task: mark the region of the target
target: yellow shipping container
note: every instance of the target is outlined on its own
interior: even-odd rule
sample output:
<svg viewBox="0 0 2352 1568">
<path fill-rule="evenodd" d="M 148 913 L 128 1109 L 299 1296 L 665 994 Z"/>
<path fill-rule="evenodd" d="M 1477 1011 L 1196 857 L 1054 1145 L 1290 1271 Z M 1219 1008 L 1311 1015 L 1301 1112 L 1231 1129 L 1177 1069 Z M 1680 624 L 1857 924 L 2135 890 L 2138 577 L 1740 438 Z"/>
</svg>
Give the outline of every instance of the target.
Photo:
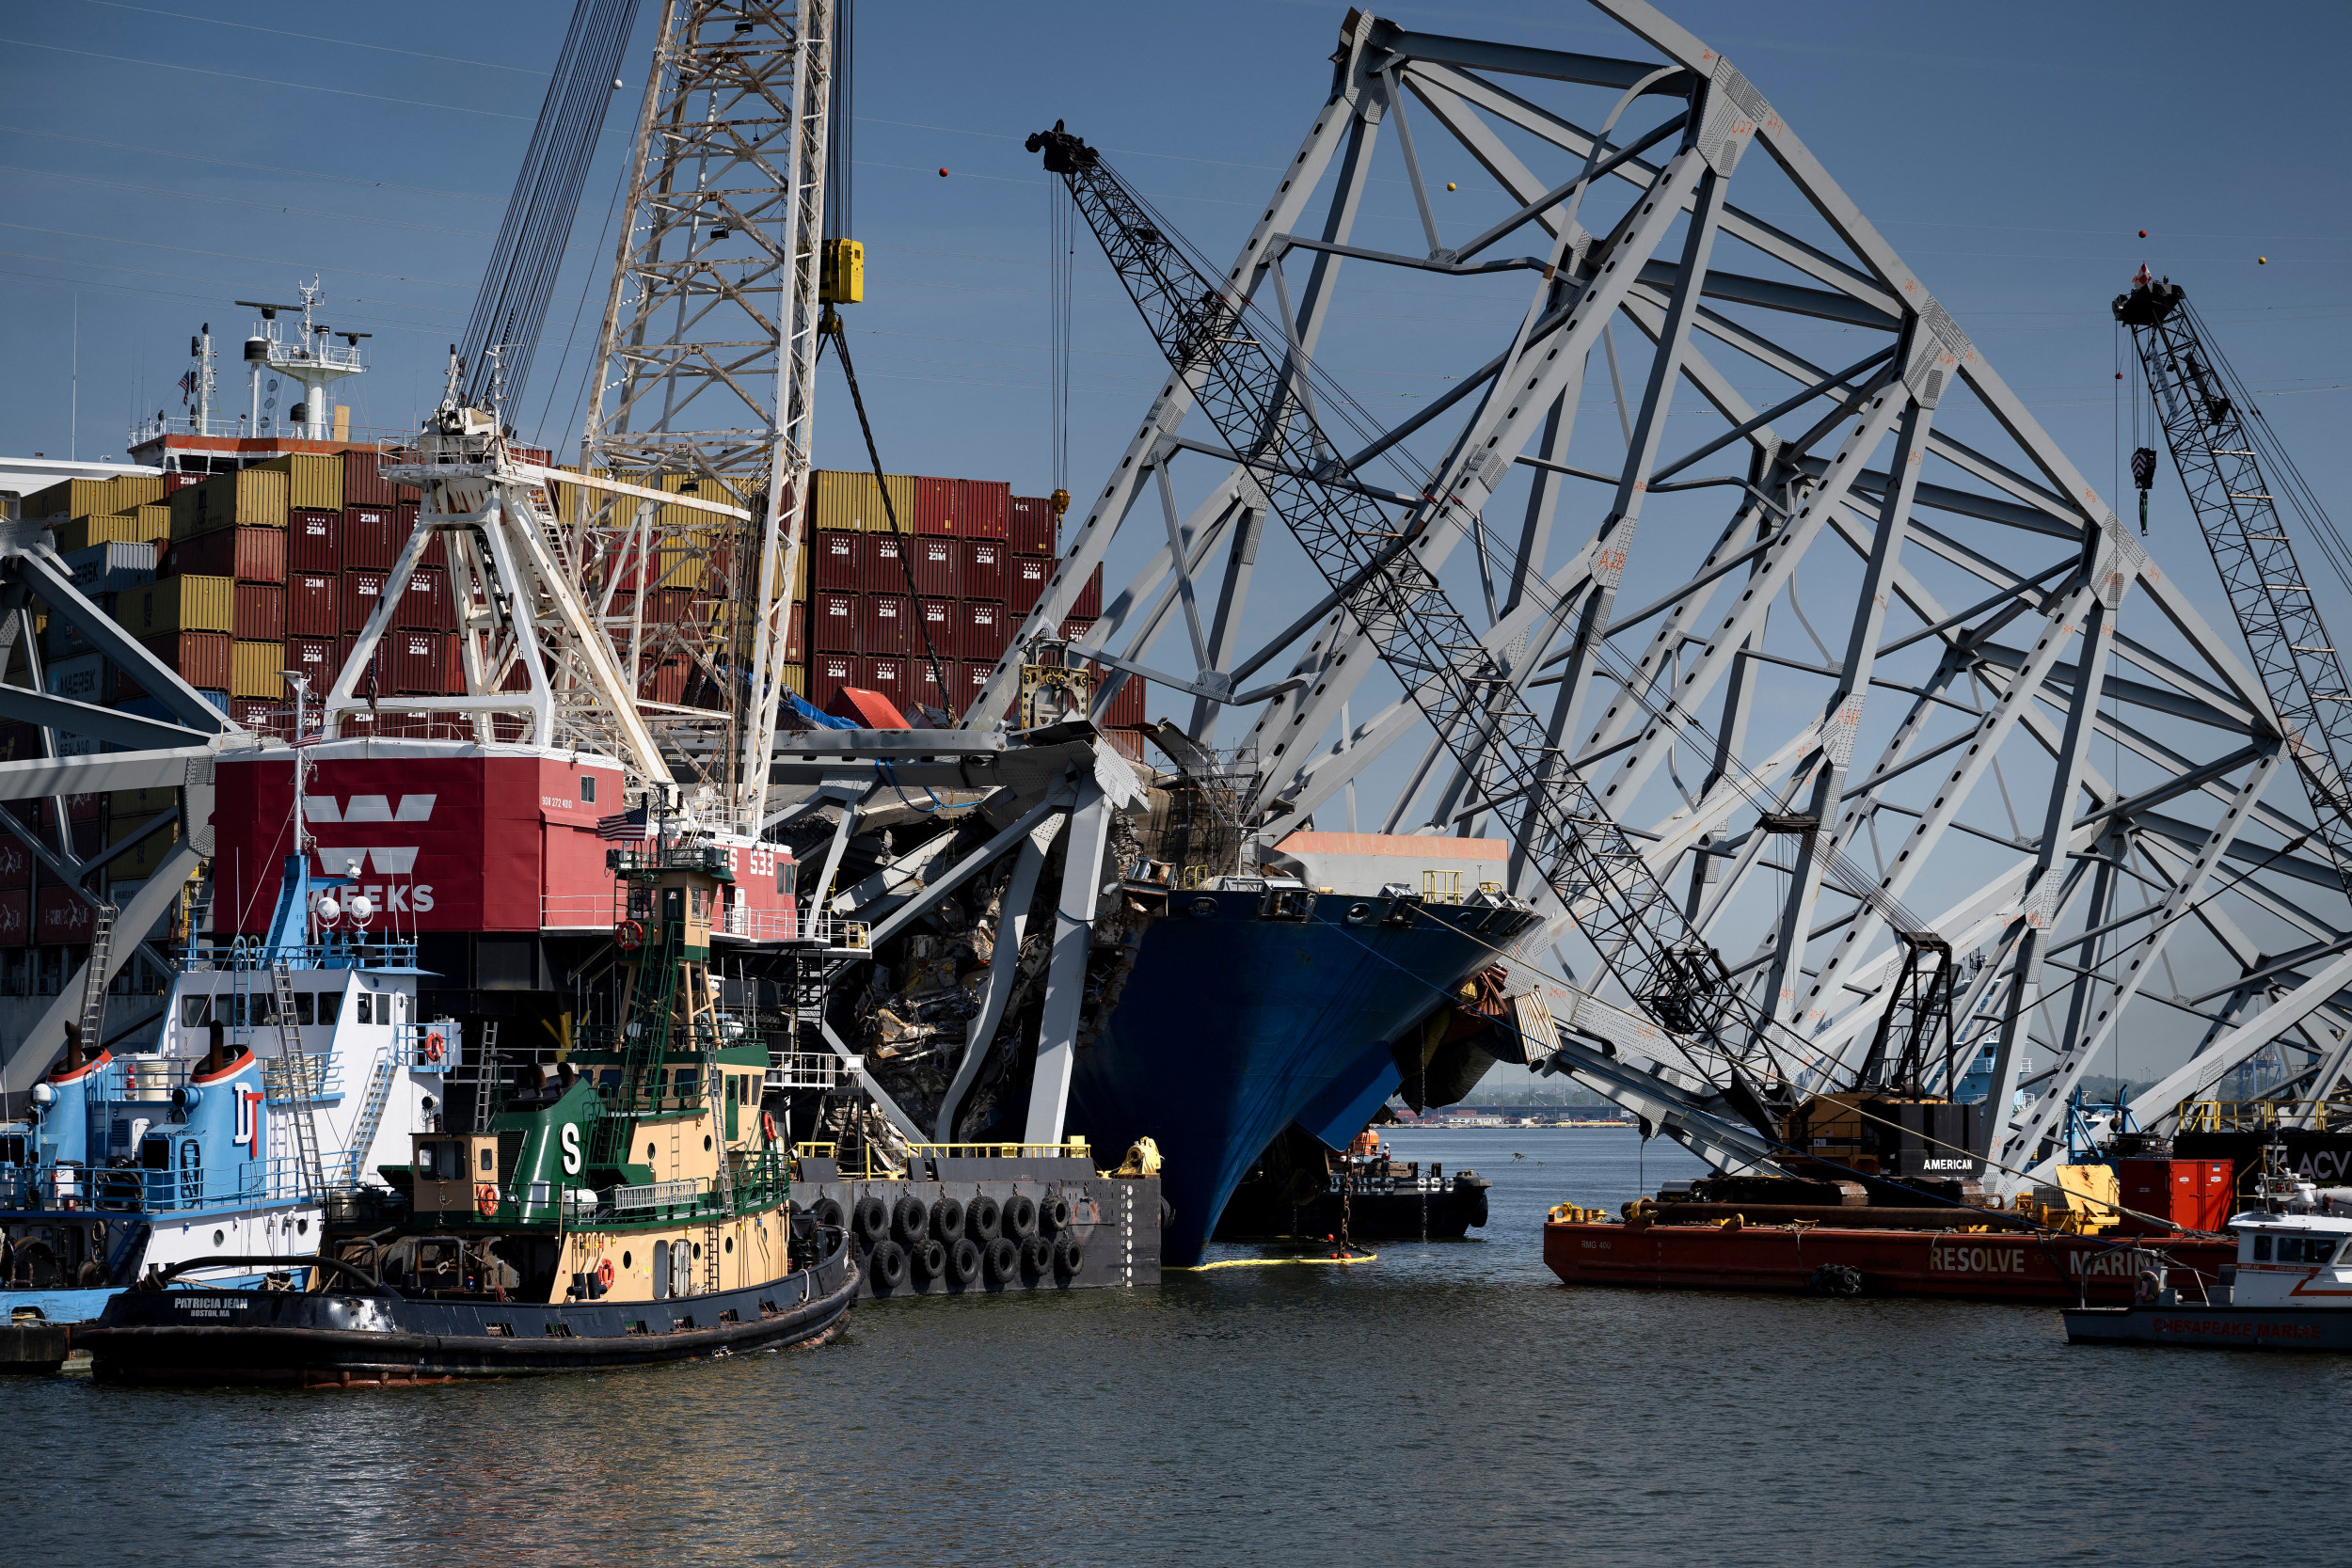
<svg viewBox="0 0 2352 1568">
<path fill-rule="evenodd" d="M 793 663 L 782 666 L 782 678 L 785 688 L 795 694 L 805 698 L 807 694 L 806 672 L 803 664 Z"/>
<path fill-rule="evenodd" d="M 110 814 L 106 841 L 109 846 L 123 844 L 143 834 L 161 814 L 161 810 L 151 809 L 135 815 L 128 815 L 119 812 Z M 134 791 L 118 793 L 128 794 L 170 793 L 162 791 Z"/>
<path fill-rule="evenodd" d="M 22 511 L 24 517 L 81 517 L 114 514 L 127 504 L 135 504 L 135 499 L 116 499 L 119 480 L 67 480 L 36 492 L 24 501 Z"/>
<path fill-rule="evenodd" d="M 256 467 L 216 476 L 205 483 L 177 491 L 170 497 L 170 537 L 177 541 L 235 526 L 286 528 L 290 476 L 281 469 Z"/>
<path fill-rule="evenodd" d="M 741 488 L 725 481 L 713 480 L 707 476 L 675 472 L 660 474 L 659 487 L 669 494 L 694 494 L 698 499 L 720 504 L 749 508 Z M 664 530 L 705 529 L 733 521 L 713 514 L 681 506 L 664 506 L 657 512 L 656 525 Z"/>
<path fill-rule="evenodd" d="M 870 474 L 818 469 L 812 476 L 815 496 L 814 517 L 818 530 L 855 531 L 889 531 L 891 520 L 883 506 L 883 490 Z M 914 482 L 912 476 L 886 475 L 889 506 L 895 510 L 900 531 L 911 533 L 914 528 Z"/>
<path fill-rule="evenodd" d="M 186 631 L 230 632 L 233 628 L 234 579 L 226 577 L 178 576 L 162 578 L 148 585 L 119 594 L 114 617 L 135 636 L 143 638 Z"/>
<path fill-rule="evenodd" d="M 262 469 L 283 472 L 289 476 L 288 507 L 307 509 L 339 510 L 344 506 L 343 461 L 340 455 L 294 453 L 256 466 Z"/>
<path fill-rule="evenodd" d="M 114 481 L 116 500 L 115 511 L 127 512 L 135 506 L 161 503 L 166 498 L 164 475 L 124 475 Z"/>
<path fill-rule="evenodd" d="M 57 549 L 64 554 L 105 543 L 151 543 L 168 536 L 168 508 L 151 504 L 127 513 L 103 516 L 78 517 L 54 522 Z"/>
<path fill-rule="evenodd" d="M 142 879 L 157 872 L 173 849 L 180 833 L 180 824 L 176 823 L 141 840 L 109 861 L 107 870 L 116 882 Z"/>
<path fill-rule="evenodd" d="M 230 692 L 233 698 L 273 698 L 282 695 L 286 689 L 282 673 L 288 668 L 285 644 L 278 642 L 237 641 L 233 644 Z"/>
<path fill-rule="evenodd" d="M 116 819 L 151 817 L 157 813 L 176 807 L 179 792 L 169 788 L 115 790 L 109 794 L 109 815 Z"/>
</svg>

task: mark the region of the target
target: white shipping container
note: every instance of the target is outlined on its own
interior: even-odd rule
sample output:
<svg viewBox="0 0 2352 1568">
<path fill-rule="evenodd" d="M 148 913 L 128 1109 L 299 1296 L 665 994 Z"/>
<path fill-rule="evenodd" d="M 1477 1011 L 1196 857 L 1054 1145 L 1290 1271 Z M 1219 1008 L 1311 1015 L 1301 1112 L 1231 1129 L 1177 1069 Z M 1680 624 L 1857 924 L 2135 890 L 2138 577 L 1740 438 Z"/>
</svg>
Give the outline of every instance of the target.
<svg viewBox="0 0 2352 1568">
<path fill-rule="evenodd" d="M 76 588 L 90 598 L 145 585 L 155 579 L 156 551 L 152 544 L 117 542 L 96 545 L 61 557 Z"/>
</svg>

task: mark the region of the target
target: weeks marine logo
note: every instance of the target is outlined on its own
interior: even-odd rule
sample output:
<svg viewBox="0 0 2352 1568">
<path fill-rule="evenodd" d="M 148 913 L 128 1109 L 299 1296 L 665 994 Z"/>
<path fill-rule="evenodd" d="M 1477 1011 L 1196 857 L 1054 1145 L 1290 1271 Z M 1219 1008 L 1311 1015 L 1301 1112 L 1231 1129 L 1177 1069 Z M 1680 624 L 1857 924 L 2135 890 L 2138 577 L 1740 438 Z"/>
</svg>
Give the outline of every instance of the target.
<svg viewBox="0 0 2352 1568">
<path fill-rule="evenodd" d="M 420 851 L 418 845 L 321 844 L 316 848 L 322 874 L 345 876 L 357 862 L 362 890 L 388 913 L 423 913 L 435 909 L 434 885 L 413 881 Z M 359 794 L 347 797 L 304 796 L 304 809 L 310 822 L 316 827 L 338 826 L 423 824 L 431 822 L 437 796 L 432 794 L 402 795 L 395 803 L 390 796 Z M 365 879 L 371 876 L 389 879 L 381 883 Z"/>
</svg>

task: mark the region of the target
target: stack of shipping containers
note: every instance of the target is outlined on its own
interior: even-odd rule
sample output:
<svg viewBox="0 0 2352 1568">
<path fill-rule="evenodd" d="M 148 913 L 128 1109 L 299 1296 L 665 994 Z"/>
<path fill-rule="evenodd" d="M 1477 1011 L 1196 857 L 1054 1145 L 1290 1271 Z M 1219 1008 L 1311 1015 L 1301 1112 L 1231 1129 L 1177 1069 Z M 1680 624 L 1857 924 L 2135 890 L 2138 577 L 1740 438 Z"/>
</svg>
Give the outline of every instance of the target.
<svg viewBox="0 0 2352 1568">
<path fill-rule="evenodd" d="M 820 470 L 812 475 L 814 532 L 804 538 L 809 575 L 807 699 L 823 711 L 845 687 L 880 691 L 903 710 L 916 704 L 961 715 L 979 692 L 1055 573 L 1057 562 L 1057 521 L 1048 499 L 1012 496 L 1007 483 L 868 474 Z M 1102 614 L 1099 566 L 1078 594 L 1062 634 L 1075 640 Z M 1136 727 L 1144 723 L 1144 683 L 1132 679 L 1123 685 L 1105 719 L 1112 727 Z M 937 692 L 930 655 L 952 689 Z"/>
</svg>

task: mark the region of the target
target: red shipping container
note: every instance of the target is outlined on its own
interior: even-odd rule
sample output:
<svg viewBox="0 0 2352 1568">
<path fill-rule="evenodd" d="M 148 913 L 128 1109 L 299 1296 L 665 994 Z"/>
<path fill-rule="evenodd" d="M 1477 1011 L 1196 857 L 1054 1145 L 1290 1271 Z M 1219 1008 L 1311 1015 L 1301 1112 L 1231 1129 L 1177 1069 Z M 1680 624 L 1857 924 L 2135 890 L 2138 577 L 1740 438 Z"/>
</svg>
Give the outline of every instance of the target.
<svg viewBox="0 0 2352 1568">
<path fill-rule="evenodd" d="M 961 483 L 954 480 L 916 477 L 914 481 L 914 532 L 919 535 L 953 536 L 960 532 L 959 516 L 961 499 Z"/>
<path fill-rule="evenodd" d="M 334 572 L 342 570 L 342 513 L 312 509 L 291 509 L 286 532 L 287 566 L 290 571 Z"/>
<path fill-rule="evenodd" d="M 814 589 L 842 592 L 858 592 L 863 587 L 861 542 L 865 535 L 853 532 L 827 531 L 818 533 L 812 547 L 811 584 Z"/>
<path fill-rule="evenodd" d="M 871 656 L 903 656 L 913 642 L 913 605 L 904 594 L 866 594 L 860 602 L 860 649 Z"/>
<path fill-rule="evenodd" d="M 164 474 L 164 492 L 167 499 L 178 490 L 190 487 L 203 483 L 212 476 L 207 473 L 174 471 Z"/>
<path fill-rule="evenodd" d="M 990 539 L 967 539 L 960 543 L 961 591 L 957 596 L 1002 602 L 1006 595 L 1006 566 L 1009 546 L 1001 541 Z"/>
<path fill-rule="evenodd" d="M 808 702 L 822 713 L 843 689 L 860 684 L 859 660 L 852 653 L 819 653 L 810 666 Z"/>
<path fill-rule="evenodd" d="M 932 660 L 919 656 L 909 658 L 914 703 L 953 716 L 956 690 L 960 683 L 960 662 L 945 656 L 944 651 L 935 667 Z"/>
<path fill-rule="evenodd" d="M 1015 555 L 1051 556 L 1058 554 L 1056 521 L 1049 499 L 1042 498 L 1011 497 L 1009 500 L 1009 541 Z"/>
<path fill-rule="evenodd" d="M 1051 557 L 1017 555 L 1012 558 L 1009 583 L 1005 602 L 1009 613 L 1024 618 L 1036 607 L 1053 575 L 1056 562 Z"/>
<path fill-rule="evenodd" d="M 1083 640 L 1098 624 L 1096 620 L 1075 616 L 1064 618 L 1060 627 L 1060 634 L 1065 640 L 1074 643 Z"/>
<path fill-rule="evenodd" d="M 682 704 L 691 662 L 683 656 L 673 656 L 661 660 L 644 674 L 641 696 L 647 700 L 675 706 Z"/>
<path fill-rule="evenodd" d="M 177 672 L 187 684 L 207 690 L 225 690 L 230 687 L 234 638 L 224 632 L 183 632 L 141 640 L 149 652 Z M 141 694 L 135 689 L 123 695 Z"/>
<path fill-rule="evenodd" d="M 346 449 L 343 457 L 344 499 L 347 507 L 372 507 L 388 506 L 395 500 L 393 487 L 379 476 L 380 454 L 373 449 Z"/>
<path fill-rule="evenodd" d="M 961 481 L 960 537 L 1006 541 L 1009 535 L 1010 498 L 1009 482 Z"/>
<path fill-rule="evenodd" d="M 804 601 L 795 601 L 790 606 L 786 641 L 780 657 L 787 663 L 805 663 L 806 657 L 808 604 Z"/>
<path fill-rule="evenodd" d="M 856 654 L 860 649 L 861 603 L 857 595 L 840 593 L 818 593 L 814 595 L 815 645 L 821 653 Z"/>
<path fill-rule="evenodd" d="M 1145 682 L 1139 677 L 1129 674 L 1111 696 L 1107 708 L 1098 714 L 1096 721 L 1103 728 L 1129 728 L 1145 725 Z M 1089 662 L 1088 668 L 1094 673 L 1098 697 L 1116 673 L 1103 666 Z"/>
<path fill-rule="evenodd" d="M 160 575 L 191 575 L 231 578 L 240 582 L 279 584 L 285 580 L 288 562 L 288 530 L 254 527 L 226 529 L 170 545 L 163 551 Z"/>
<path fill-rule="evenodd" d="M 455 640 L 451 634 L 432 630 L 405 629 L 388 633 L 381 642 L 383 657 L 379 665 L 381 681 L 393 694 L 425 696 L 444 694 L 449 668 L 455 656 Z"/>
<path fill-rule="evenodd" d="M 391 565 L 398 544 L 395 508 L 388 505 L 347 506 L 342 514 L 340 570 L 387 570 Z"/>
<path fill-rule="evenodd" d="M 0 947 L 20 947 L 30 944 L 32 891 L 26 888 L 0 893 Z"/>
<path fill-rule="evenodd" d="M 908 670 L 909 660 L 898 657 L 866 657 L 859 662 L 860 677 L 857 684 L 866 689 L 879 693 L 902 714 L 907 712 L 912 692 Z"/>
<path fill-rule="evenodd" d="M 278 734 L 284 739 L 283 732 L 290 729 L 293 712 L 289 702 L 275 699 L 254 698 L 231 698 L 230 717 L 234 722 L 249 730 L 266 734 Z"/>
<path fill-rule="evenodd" d="M 412 575 L 394 610 L 395 622 L 401 628 L 432 631 L 455 631 L 456 622 L 446 569 L 420 566 Z"/>
<path fill-rule="evenodd" d="M 29 889 L 32 885 L 34 864 L 30 850 L 11 832 L 0 832 L 0 889 Z"/>
<path fill-rule="evenodd" d="M 1079 589 L 1069 613 L 1089 620 L 1100 618 L 1103 612 L 1103 567 L 1098 563 Z"/>
<path fill-rule="evenodd" d="M 91 904 L 75 890 L 60 885 L 45 885 L 39 890 L 37 897 L 36 939 L 42 945 L 88 942 L 94 925 L 94 911 Z"/>
<path fill-rule="evenodd" d="M 905 554 L 911 542 L 902 535 L 868 533 L 861 536 L 864 540 L 861 561 L 862 592 L 871 594 L 906 594 L 911 564 Z"/>
<path fill-rule="evenodd" d="M 994 671 L 995 665 L 983 662 L 965 662 L 959 667 L 961 685 L 961 710 L 967 711 L 982 693 Z"/>
<path fill-rule="evenodd" d="M 394 552 L 405 546 L 415 528 L 419 506 L 413 499 L 394 509 L 392 518 Z M 447 548 L 449 534 L 442 531 L 435 531 L 427 541 L 420 560 L 421 564 L 446 569 L 448 562 Z"/>
<path fill-rule="evenodd" d="M 68 820 L 78 823 L 98 821 L 106 797 L 103 793 L 71 794 L 66 798 Z"/>
<path fill-rule="evenodd" d="M 2167 1219 L 2185 1229 L 2221 1231 L 2234 1208 L 2233 1164 L 2230 1160 L 2118 1159 L 2119 1201 L 2124 1209 L 2156 1217 L 2153 1220 L 2140 1220 L 2128 1213 L 2122 1217 L 2120 1229 L 2130 1234 L 2160 1233 L 2168 1227 L 2159 1222 Z"/>
<path fill-rule="evenodd" d="M 913 570 L 916 594 L 952 599 L 964 596 L 961 572 L 962 546 L 957 539 L 927 536 L 914 541 L 912 551 Z"/>
<path fill-rule="evenodd" d="M 291 575 L 287 583 L 285 617 L 287 634 L 291 637 L 332 638 L 342 634 L 341 578 L 335 574 L 298 571 Z"/>
<path fill-rule="evenodd" d="M 347 634 L 356 634 L 362 630 L 380 601 L 387 577 L 384 571 L 369 570 L 365 571 L 346 571 L 342 578 L 342 631 Z"/>
<path fill-rule="evenodd" d="M 961 657 L 961 618 L 957 603 L 950 599 L 924 598 L 916 602 L 920 635 L 909 646 L 910 656 L 920 656 L 928 651 L 946 660 Z"/>
<path fill-rule="evenodd" d="M 237 582 L 233 589 L 232 628 L 235 640 L 253 641 L 282 641 L 286 635 L 286 593 L 283 587 L 265 583 Z"/>
<path fill-rule="evenodd" d="M 1011 632 L 1011 623 L 1005 607 L 982 601 L 962 601 L 961 609 L 961 631 L 959 653 L 967 660 L 993 662 L 1004 656 Z"/>
<path fill-rule="evenodd" d="M 289 667 L 309 679 L 314 700 L 323 696 L 330 688 L 341 663 L 341 642 L 337 638 L 315 636 L 291 636 L 287 641 Z"/>
</svg>

